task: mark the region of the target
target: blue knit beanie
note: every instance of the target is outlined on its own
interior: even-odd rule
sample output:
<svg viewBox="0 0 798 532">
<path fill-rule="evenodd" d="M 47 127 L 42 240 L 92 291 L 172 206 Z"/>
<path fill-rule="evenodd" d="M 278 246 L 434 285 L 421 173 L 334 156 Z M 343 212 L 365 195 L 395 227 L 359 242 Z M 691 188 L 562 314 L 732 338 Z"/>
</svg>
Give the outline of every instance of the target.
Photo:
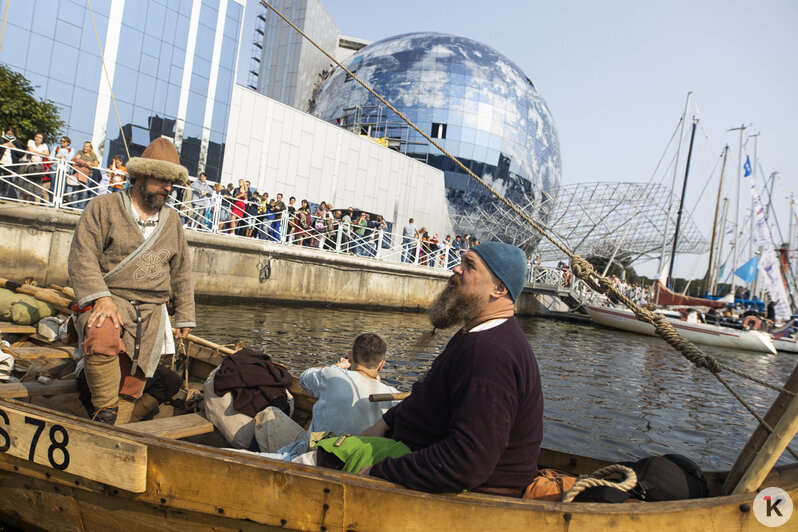
<svg viewBox="0 0 798 532">
<path fill-rule="evenodd" d="M 500 242 L 486 242 L 470 248 L 480 256 L 490 269 L 506 286 L 514 303 L 522 292 L 526 279 L 527 260 L 523 251 L 515 246 Z"/>
</svg>

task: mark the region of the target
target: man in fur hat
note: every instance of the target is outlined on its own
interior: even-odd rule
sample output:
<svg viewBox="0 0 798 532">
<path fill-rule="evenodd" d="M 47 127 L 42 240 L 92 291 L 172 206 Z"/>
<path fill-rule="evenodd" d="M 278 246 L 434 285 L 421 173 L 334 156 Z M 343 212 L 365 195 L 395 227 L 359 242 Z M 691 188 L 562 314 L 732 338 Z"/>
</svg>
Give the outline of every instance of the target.
<svg viewBox="0 0 798 532">
<path fill-rule="evenodd" d="M 173 184 L 186 184 L 188 170 L 179 164 L 179 157 L 172 143 L 168 139 L 160 138 L 153 141 L 139 158 L 131 158 L 126 167 L 133 187 L 121 193 L 98 196 L 88 204 L 77 226 L 71 246 L 68 263 L 69 276 L 82 312 L 77 315 L 76 323 L 85 362 L 85 374 L 90 390 L 95 411 L 93 420 L 116 425 L 128 422 L 136 400 L 141 397 L 146 380 L 153 375 L 163 353 L 174 353 L 174 339 L 166 305 L 171 298 L 175 309 L 174 324 L 177 338 L 184 338 L 195 325 L 193 288 L 189 250 L 178 214 L 165 205 Z"/>
</svg>

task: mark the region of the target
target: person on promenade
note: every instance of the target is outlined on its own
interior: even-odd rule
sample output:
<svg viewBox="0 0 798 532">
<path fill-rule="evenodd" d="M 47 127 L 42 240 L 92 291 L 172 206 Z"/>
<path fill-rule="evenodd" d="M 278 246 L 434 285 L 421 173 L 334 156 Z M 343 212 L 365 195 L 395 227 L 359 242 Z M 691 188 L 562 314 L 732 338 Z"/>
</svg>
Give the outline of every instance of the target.
<svg viewBox="0 0 798 532">
<path fill-rule="evenodd" d="M 279 192 L 276 196 L 276 201 L 274 202 L 274 206 L 273 210 L 274 214 L 274 220 L 275 220 L 272 224 L 273 233 L 276 234 L 275 240 L 279 242 L 282 228 L 282 222 L 284 213 L 287 209 L 286 205 L 283 201 L 283 194 Z"/>
<path fill-rule="evenodd" d="M 415 241 L 419 236 L 418 230 L 414 224 L 414 219 L 410 218 L 408 223 L 403 227 L 402 256 L 402 262 L 408 263 L 413 261 L 415 257 Z"/>
<path fill-rule="evenodd" d="M 120 191 L 124 188 L 124 184 L 126 177 L 126 167 L 124 166 L 122 156 L 117 154 L 113 157 L 112 162 L 109 168 L 109 186 L 110 192 L 116 192 Z"/>
<path fill-rule="evenodd" d="M 82 185 L 83 189 L 78 195 L 76 199 L 80 202 L 76 206 L 80 209 L 84 209 L 90 193 L 89 187 L 94 187 L 98 184 L 99 180 L 95 181 L 93 174 L 99 163 L 98 159 L 93 149 L 91 142 L 84 142 L 82 150 L 76 154 L 73 160 L 73 164 L 75 167 L 75 176 L 78 182 Z M 96 195 L 96 191 L 92 192 Z"/>
<path fill-rule="evenodd" d="M 28 164 L 24 171 L 26 180 L 22 182 L 22 188 L 28 192 L 23 199 L 37 203 L 49 202 L 49 195 L 46 190 L 50 185 L 49 177 L 45 175 L 44 159 L 50 155 L 48 146 L 44 142 L 44 138 L 42 133 L 36 133 L 33 139 L 28 140 L 27 146 L 28 156 Z M 46 185 L 44 181 L 47 177 Z"/>
<path fill-rule="evenodd" d="M 21 140 L 16 137 L 16 130 L 12 127 L 7 127 L 2 137 L 0 137 L 0 178 L 4 178 L 0 185 L 0 197 L 18 198 L 19 192 L 12 184 L 17 184 L 17 179 L 10 177 L 12 174 L 20 174 L 19 162 L 25 155 L 24 150 L 25 146 Z"/>
<path fill-rule="evenodd" d="M 436 299 L 428 312 L 434 328 L 447 328 L 458 324 L 463 325 L 433 363 L 424 380 L 414 384 L 410 395 L 360 435 L 371 439 L 375 453 L 380 445 L 393 446 L 400 442 L 408 448 L 402 456 L 383 460 L 358 470 L 363 474 L 381 478 L 418 490 L 430 492 L 458 492 L 469 490 L 519 497 L 535 476 L 543 433 L 543 397 L 537 362 L 525 335 L 514 317 L 514 304 L 523 289 L 526 273 L 526 259 L 521 249 L 504 243 L 488 242 L 472 248 L 464 254 L 443 292 Z M 330 462 L 320 450 L 317 457 L 320 466 Z M 348 458 L 332 451 L 337 459 L 345 465 Z"/>
<path fill-rule="evenodd" d="M 192 211 L 193 227 L 198 227 L 200 226 L 209 227 L 211 218 L 211 201 L 213 190 L 211 184 L 207 182 L 207 177 L 205 172 L 201 172 L 198 178 L 191 184 L 192 194 Z"/>
<path fill-rule="evenodd" d="M 74 158 L 76 153 L 74 148 L 71 147 L 71 139 L 66 136 L 62 136 L 59 142 L 59 146 L 53 151 L 53 158 L 57 160 L 63 160 L 70 163 Z M 65 199 L 66 202 L 74 201 L 73 194 L 75 190 L 79 189 L 80 184 L 73 175 L 70 167 L 66 166 L 66 174 L 65 191 L 67 195 Z"/>
<path fill-rule="evenodd" d="M 79 350 L 85 359 L 85 373 L 95 411 L 93 419 L 108 424 L 123 424 L 129 420 L 135 401 L 141 397 L 147 379 L 153 376 L 163 353 L 174 353 L 174 339 L 166 305 L 171 298 L 175 312 L 175 337 L 184 339 L 195 325 L 194 296 L 189 249 L 178 214 L 165 205 L 173 184 L 187 183 L 188 170 L 179 164 L 179 157 L 172 143 L 163 137 L 152 141 L 139 158 L 131 158 L 127 167 L 132 187 L 120 193 L 99 196 L 90 201 L 78 223 L 69 252 L 68 271 L 80 310 L 76 315 L 76 326 L 79 336 Z"/>
<path fill-rule="evenodd" d="M 232 195 L 233 201 L 231 221 L 230 234 L 236 234 L 238 224 L 239 224 L 245 213 L 248 196 L 248 187 L 243 179 L 239 179 L 238 182 L 239 186 L 233 190 Z"/>
</svg>

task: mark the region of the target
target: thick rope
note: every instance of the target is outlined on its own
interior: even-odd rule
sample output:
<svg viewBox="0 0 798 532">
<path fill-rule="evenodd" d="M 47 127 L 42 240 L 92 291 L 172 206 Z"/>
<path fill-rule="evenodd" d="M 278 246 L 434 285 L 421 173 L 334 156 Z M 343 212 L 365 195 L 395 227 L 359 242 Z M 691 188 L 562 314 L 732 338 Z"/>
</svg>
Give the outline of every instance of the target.
<svg viewBox="0 0 798 532">
<path fill-rule="evenodd" d="M 572 502 L 574 498 L 585 490 L 592 487 L 605 486 L 610 487 L 624 491 L 628 491 L 635 487 L 637 483 L 637 477 L 635 471 L 628 467 L 618 464 L 613 464 L 600 469 L 589 475 L 584 477 L 580 477 L 571 488 L 562 496 L 562 502 Z M 618 473 L 624 477 L 622 481 L 616 481 L 608 480 L 605 478 Z"/>
<path fill-rule="evenodd" d="M 731 392 L 731 387 L 718 377 L 721 369 L 725 369 L 737 375 L 772 389 L 795 397 L 794 393 L 775 385 L 770 384 L 738 370 L 733 370 L 713 357 L 704 353 L 692 343 L 682 338 L 669 322 L 661 315 L 640 307 L 620 291 L 609 278 L 599 275 L 590 263 L 580 256 L 575 254 L 549 234 L 523 211 L 489 185 L 427 134 L 408 118 L 337 60 L 274 7 L 265 0 L 261 0 L 261 4 L 270 9 L 300 35 L 320 51 L 331 61 L 353 79 L 430 143 L 451 160 L 462 170 L 560 250 L 571 259 L 571 269 L 574 275 L 585 282 L 595 290 L 621 302 L 634 313 L 638 320 L 653 325 L 657 334 L 673 347 L 689 361 L 698 367 L 707 369 Z M 754 412 L 738 393 L 732 392 L 733 396 L 738 399 L 749 412 Z M 765 428 L 772 434 L 772 428 L 765 424 Z"/>
</svg>

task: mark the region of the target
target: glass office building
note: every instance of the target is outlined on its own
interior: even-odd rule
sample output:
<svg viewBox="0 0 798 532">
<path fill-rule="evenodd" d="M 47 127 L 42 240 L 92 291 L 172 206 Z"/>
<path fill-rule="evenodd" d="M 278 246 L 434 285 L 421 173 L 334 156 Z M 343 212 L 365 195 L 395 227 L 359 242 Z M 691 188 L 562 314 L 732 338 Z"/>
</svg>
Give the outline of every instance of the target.
<svg viewBox="0 0 798 532">
<path fill-rule="evenodd" d="M 130 156 L 138 156 L 152 139 L 163 136 L 173 139 L 181 154 L 181 161 L 193 176 L 204 169 L 211 180 L 217 179 L 221 172 L 231 96 L 245 0 L 92 0 L 90 13 L 86 1 L 72 0 L 10 1 L 0 60 L 12 69 L 23 74 L 37 87 L 37 96 L 49 99 L 58 105 L 74 147 L 79 148 L 84 140 L 91 140 L 104 163 L 117 153 L 127 159 L 123 139 L 127 141 Z M 101 59 L 100 45 L 104 51 L 105 67 Z"/>
<path fill-rule="evenodd" d="M 543 99 L 527 76 L 512 62 L 488 46 L 463 37 L 433 33 L 417 33 L 391 37 L 363 48 L 343 63 L 350 70 L 433 138 L 478 176 L 538 220 L 547 219 L 545 193 L 555 196 L 561 179 L 561 164 L 558 138 L 553 119 Z M 322 84 L 313 103 L 312 114 L 358 133 L 383 138 L 385 143 L 444 171 L 449 211 L 457 232 L 475 234 L 484 240 L 497 239 L 518 244 L 531 251 L 538 238 L 505 207 L 474 180 L 409 127 L 341 69 L 336 69 Z"/>
</svg>

